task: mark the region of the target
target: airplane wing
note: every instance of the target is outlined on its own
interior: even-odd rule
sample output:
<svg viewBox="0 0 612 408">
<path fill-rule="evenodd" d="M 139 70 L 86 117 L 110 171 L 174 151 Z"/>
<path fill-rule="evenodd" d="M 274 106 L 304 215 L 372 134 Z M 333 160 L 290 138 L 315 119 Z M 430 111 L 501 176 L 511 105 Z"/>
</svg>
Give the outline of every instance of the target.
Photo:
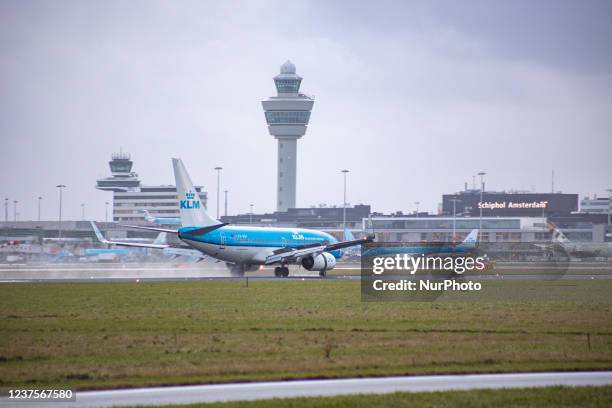
<svg viewBox="0 0 612 408">
<path fill-rule="evenodd" d="M 366 238 L 340 242 L 332 244 L 329 244 L 325 242 L 320 244 L 312 244 L 301 246 L 294 248 L 283 248 L 276 250 L 273 254 L 266 257 L 265 264 L 271 264 L 283 261 L 284 259 L 295 258 L 336 250 L 366 243 L 374 241 L 372 236 L 367 236 Z"/>
<path fill-rule="evenodd" d="M 363 244 L 371 242 L 373 242 L 374 238 L 375 237 L 367 235 L 365 238 L 347 241 L 340 242 L 333 244 L 327 246 L 325 250 L 326 251 L 331 251 L 349 247 Z"/>
<path fill-rule="evenodd" d="M 91 223 L 92 227 L 98 240 L 102 243 L 110 245 L 116 245 L 130 247 L 135 247 L 150 248 L 161 249 L 168 248 L 170 245 L 160 244 L 154 244 L 136 243 L 128 242 L 110 241 L 105 238 L 93 220 Z"/>
<path fill-rule="evenodd" d="M 282 248 L 273 252 L 273 254 L 266 257 L 265 264 L 271 264 L 275 263 L 280 262 L 285 259 L 292 258 L 296 258 L 302 256 L 321 253 L 325 251 L 326 245 L 322 245 L 316 244 L 316 246 L 309 246 L 305 248 L 301 247 L 291 248 Z"/>
</svg>

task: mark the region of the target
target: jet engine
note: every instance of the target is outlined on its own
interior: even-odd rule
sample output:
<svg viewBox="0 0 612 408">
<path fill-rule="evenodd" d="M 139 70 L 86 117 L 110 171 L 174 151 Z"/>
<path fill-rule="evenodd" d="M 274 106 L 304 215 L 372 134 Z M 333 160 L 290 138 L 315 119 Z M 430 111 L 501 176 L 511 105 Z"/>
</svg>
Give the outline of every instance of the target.
<svg viewBox="0 0 612 408">
<path fill-rule="evenodd" d="M 309 256 L 302 259 L 301 263 L 304 268 L 310 271 L 324 271 L 332 269 L 336 266 L 336 261 L 335 257 L 331 253 L 324 252 L 315 256 Z"/>
</svg>

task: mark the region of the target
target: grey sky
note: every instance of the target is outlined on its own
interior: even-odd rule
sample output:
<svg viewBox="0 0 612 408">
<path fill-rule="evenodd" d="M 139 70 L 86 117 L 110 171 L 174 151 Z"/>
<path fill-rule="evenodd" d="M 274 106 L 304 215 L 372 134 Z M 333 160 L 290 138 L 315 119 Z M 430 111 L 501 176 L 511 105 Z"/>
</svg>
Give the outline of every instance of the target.
<svg viewBox="0 0 612 408">
<path fill-rule="evenodd" d="M 414 210 L 416 200 L 424 210 L 436 211 L 441 194 L 458 190 L 479 170 L 486 170 L 487 188 L 550 190 L 551 169 L 555 169 L 557 189 L 583 194 L 602 193 L 612 186 L 612 3 L 608 1 L 394 1 L 348 2 L 309 1 L 182 2 L 158 1 L 0 1 L 0 199 L 19 200 L 20 219 L 35 219 L 37 195 L 44 196 L 43 218 L 57 218 L 57 183 L 66 183 L 66 218 L 80 219 L 80 203 L 86 202 L 88 217 L 104 218 L 104 202 L 112 195 L 93 189 L 96 178 L 108 175 L 107 159 L 121 147 L 132 154 L 136 170 L 145 184 L 172 184 L 171 156 L 183 158 L 195 182 L 208 189 L 211 205 L 215 200 L 215 166 L 223 165 L 223 189 L 230 190 L 230 213 L 246 212 L 252 202 L 257 212 L 275 209 L 276 141 L 268 134 L 260 101 L 275 93 L 272 78 L 286 59 L 292 59 L 303 78 L 302 91 L 317 98 L 307 135 L 298 142 L 298 206 L 342 202 L 342 168 L 349 168 L 349 203 L 371 203 L 376 211 Z"/>
</svg>

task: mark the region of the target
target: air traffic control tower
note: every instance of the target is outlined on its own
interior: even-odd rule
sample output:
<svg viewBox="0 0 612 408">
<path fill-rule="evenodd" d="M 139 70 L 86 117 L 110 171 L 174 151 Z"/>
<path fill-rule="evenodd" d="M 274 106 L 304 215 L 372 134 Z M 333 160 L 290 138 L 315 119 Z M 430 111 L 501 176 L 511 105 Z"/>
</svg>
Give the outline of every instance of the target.
<svg viewBox="0 0 612 408">
<path fill-rule="evenodd" d="M 305 134 L 314 102 L 313 98 L 299 92 L 302 77 L 296 74 L 296 67 L 291 61 L 287 61 L 280 67 L 280 74 L 274 77 L 275 84 L 277 91 L 277 96 L 273 96 L 262 102 L 270 134 L 278 140 L 277 211 L 285 212 L 290 208 L 296 208 L 296 178 L 297 140 Z"/>
</svg>

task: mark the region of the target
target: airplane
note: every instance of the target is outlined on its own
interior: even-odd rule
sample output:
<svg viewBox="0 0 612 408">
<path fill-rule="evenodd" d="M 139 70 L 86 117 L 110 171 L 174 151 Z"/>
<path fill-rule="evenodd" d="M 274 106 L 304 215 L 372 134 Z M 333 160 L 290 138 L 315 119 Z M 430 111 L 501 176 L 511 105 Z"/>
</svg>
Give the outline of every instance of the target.
<svg viewBox="0 0 612 408">
<path fill-rule="evenodd" d="M 346 248 L 348 249 L 344 251 L 344 255 L 348 257 L 348 258 L 353 257 L 360 257 L 361 253 L 358 247 L 354 246 L 355 247 Z M 351 231 L 347 228 L 345 228 L 344 231 L 344 240 L 346 241 L 350 241 L 355 239 L 354 236 Z"/>
<path fill-rule="evenodd" d="M 261 265 L 277 265 L 274 271 L 276 277 L 286 277 L 290 274 L 287 265 L 294 264 L 300 265 L 310 271 L 317 271 L 321 277 L 326 276 L 326 272 L 334 268 L 338 259 L 342 256 L 342 249 L 373 241 L 371 236 L 361 239 L 339 242 L 328 233 L 311 229 L 243 226 L 233 226 L 214 219 L 205 211 L 188 173 L 181 159 L 172 159 L 178 197 L 181 220 L 181 227 L 176 230 L 153 227 L 124 225 L 128 227 L 176 234 L 183 243 L 207 256 L 224 261 L 234 276 L 243 276 L 245 272 L 258 270 Z M 168 245 L 140 244 L 135 243 L 130 245 L 162 249 L 170 247 Z"/>
<path fill-rule="evenodd" d="M 84 250 L 84 255 L 88 257 L 96 257 L 100 260 L 114 260 L 117 256 L 130 254 L 131 251 L 127 248 L 88 248 Z M 156 238 L 153 242 L 153 244 L 159 244 L 165 242 L 165 233 L 161 232 Z M 96 233 L 97 226 L 94 230 Z"/>
<path fill-rule="evenodd" d="M 140 212 L 144 213 L 144 219 L 149 222 L 151 223 L 160 224 L 180 224 L 181 222 L 179 218 L 173 218 L 159 217 L 151 215 L 148 211 L 149 210 L 140 210 Z"/>
<path fill-rule="evenodd" d="M 363 252 L 362 255 L 367 257 L 378 256 L 401 254 L 417 255 L 450 254 L 462 253 L 469 252 L 475 248 L 478 241 L 478 229 L 473 229 L 462 242 L 456 245 L 435 243 L 410 246 L 399 246 L 379 247 L 371 248 Z"/>
<path fill-rule="evenodd" d="M 102 244 L 113 245 L 130 247 L 149 248 L 161 249 L 164 255 L 171 257 L 173 259 L 183 256 L 193 259 L 197 262 L 201 262 L 209 257 L 196 250 L 187 248 L 170 246 L 166 242 L 166 236 L 167 232 L 160 232 L 160 233 L 152 244 L 141 243 L 120 241 L 110 241 L 105 238 L 93 220 L 91 224 L 97 238 Z M 117 251 L 112 249 L 95 249 L 95 251 Z M 94 251 L 94 248 L 87 251 Z"/>
<path fill-rule="evenodd" d="M 537 244 L 536 246 L 546 249 L 551 249 L 558 245 L 569 255 L 575 258 L 604 257 L 612 257 L 612 243 L 600 242 L 578 242 L 569 240 L 554 224 L 549 223 L 549 227 L 552 231 L 552 244 Z"/>
</svg>

